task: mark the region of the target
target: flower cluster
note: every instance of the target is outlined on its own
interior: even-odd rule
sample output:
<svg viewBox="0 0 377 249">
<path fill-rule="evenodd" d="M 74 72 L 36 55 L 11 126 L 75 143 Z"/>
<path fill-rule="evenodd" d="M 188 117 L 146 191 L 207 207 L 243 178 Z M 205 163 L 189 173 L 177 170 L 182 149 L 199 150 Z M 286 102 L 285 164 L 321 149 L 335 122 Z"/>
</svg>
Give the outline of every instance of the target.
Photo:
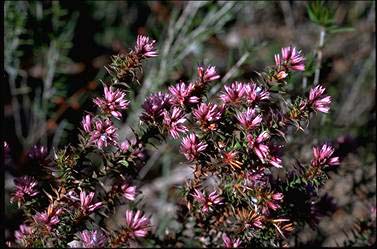
<svg viewBox="0 0 377 249">
<path fill-rule="evenodd" d="M 312 87 L 307 97 L 292 97 L 280 94 L 286 90 L 283 83 L 289 80 L 288 73 L 305 70 L 304 58 L 299 50 L 291 46 L 282 49 L 281 54 L 275 56 L 275 65 L 259 75 L 258 79 L 247 82 L 236 81 L 225 84 L 219 93 L 211 98 L 207 97 L 207 90 L 220 76 L 214 66 L 198 66 L 197 78 L 191 82 L 180 81 L 163 92 L 153 93 L 141 104 L 140 127 L 130 127 L 133 137 L 128 136 L 120 141 L 115 119 L 121 120 L 122 114 L 131 104 L 123 88 L 138 82 L 136 72 L 142 72 L 142 60 L 157 56 L 154 39 L 139 35 L 135 47 L 128 54 L 115 56 L 107 69 L 113 79 L 104 87 L 104 96 L 93 99 L 98 109 L 98 114 L 88 113 L 83 116 L 78 146 L 73 145 L 55 152 L 54 167 L 50 167 L 47 176 L 40 180 L 27 176 L 16 180 L 16 189 L 10 200 L 24 210 L 26 221 L 15 234 L 17 245 L 31 247 L 45 245 L 64 247 L 108 247 L 161 246 L 172 245 L 182 247 L 182 241 L 193 241 L 197 246 L 233 248 L 243 246 L 286 246 L 288 237 L 298 225 L 314 222 L 312 217 L 298 217 L 297 210 L 301 207 L 291 195 L 300 194 L 300 202 L 308 206 L 308 216 L 316 212 L 315 205 L 319 206 L 318 191 L 326 179 L 326 169 L 339 164 L 335 149 L 328 144 L 313 148 L 313 159 L 308 165 L 299 163 L 301 170 L 286 166 L 291 162 L 283 160 L 291 124 L 301 128 L 301 123 L 308 122 L 311 114 L 315 112 L 329 113 L 331 98 L 325 94 L 325 88 L 320 85 Z M 152 234 L 162 228 L 152 229 L 152 220 L 139 208 L 139 172 L 150 155 L 146 145 L 153 145 L 157 142 L 169 142 L 172 138 L 180 146 L 179 151 L 189 162 L 188 166 L 194 169 L 192 177 L 188 178 L 178 200 L 177 221 L 181 223 L 176 230 L 172 231 L 164 225 L 162 234 Z M 105 225 L 118 205 L 126 205 L 123 222 L 114 230 Z M 47 150 L 41 147 L 35 147 L 29 157 L 44 160 L 47 156 Z M 284 178 L 276 178 L 277 170 L 287 173 Z M 37 197 L 40 203 L 26 202 Z M 40 212 L 34 210 L 48 207 L 46 211 Z M 43 186 L 43 197 L 37 185 Z"/>
<path fill-rule="evenodd" d="M 33 177 L 27 176 L 22 176 L 24 177 L 16 178 L 14 181 L 16 188 L 15 192 L 12 195 L 11 199 L 11 203 L 17 203 L 18 205 L 19 206 L 24 203 L 26 199 L 32 197 L 36 196 L 39 192 L 37 189 L 38 183 Z"/>
</svg>

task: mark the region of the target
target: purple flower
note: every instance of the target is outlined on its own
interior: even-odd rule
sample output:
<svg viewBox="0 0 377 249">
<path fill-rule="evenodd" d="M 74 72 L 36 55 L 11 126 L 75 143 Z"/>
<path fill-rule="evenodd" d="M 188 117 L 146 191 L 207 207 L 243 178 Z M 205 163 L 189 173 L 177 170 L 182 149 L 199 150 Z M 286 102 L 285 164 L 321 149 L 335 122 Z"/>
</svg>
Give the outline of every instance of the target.
<svg viewBox="0 0 377 249">
<path fill-rule="evenodd" d="M 33 177 L 29 176 L 24 176 L 15 179 L 14 182 L 16 186 L 16 190 L 12 195 L 10 202 L 13 203 L 17 202 L 19 207 L 25 200 L 25 198 L 35 196 L 40 192 L 36 190 L 38 183 Z"/>
<path fill-rule="evenodd" d="M 122 116 L 121 110 L 126 110 L 130 102 L 125 99 L 126 95 L 123 91 L 118 89 L 114 90 L 110 87 L 105 86 L 104 89 L 104 97 L 106 98 L 102 98 L 96 97 L 93 101 L 102 111 L 102 112 L 110 114 L 116 118 L 116 119 L 120 119 Z"/>
<path fill-rule="evenodd" d="M 227 248 L 238 248 L 240 246 L 241 242 L 241 240 L 239 239 L 234 240 L 229 237 L 224 233 L 222 236 L 223 241 L 224 243 L 224 247 Z"/>
<path fill-rule="evenodd" d="M 202 66 L 198 67 L 198 75 L 201 81 L 203 82 L 207 82 L 219 79 L 220 77 L 221 76 L 217 74 L 216 69 L 214 66 L 208 66 L 205 70 Z"/>
<path fill-rule="evenodd" d="M 165 110 L 163 112 L 164 118 L 163 123 L 167 128 L 172 137 L 176 139 L 179 137 L 179 133 L 187 132 L 188 131 L 187 127 L 183 124 L 186 120 L 185 115 L 182 110 L 176 107 L 174 107 L 171 113 Z"/>
<path fill-rule="evenodd" d="M 133 211 L 127 210 L 125 214 L 126 223 L 128 228 L 130 232 L 131 237 L 145 237 L 147 234 L 150 227 L 150 221 L 146 216 L 142 215 L 142 213 L 139 209 L 135 214 Z"/>
<path fill-rule="evenodd" d="M 135 52 L 139 55 L 143 56 L 146 58 L 154 57 L 158 56 L 158 53 L 155 47 L 155 45 L 156 41 L 149 38 L 149 37 L 141 35 L 138 35 L 137 37 L 137 41 L 135 47 Z"/>
<path fill-rule="evenodd" d="M 209 211 L 212 207 L 212 206 L 219 205 L 223 204 L 223 198 L 218 194 L 214 191 L 212 192 L 207 196 L 205 192 L 203 194 L 200 190 L 194 189 L 195 193 L 193 194 L 191 194 L 197 202 L 199 202 L 202 206 L 202 207 L 201 211 L 205 213 Z"/>
<path fill-rule="evenodd" d="M 189 104 L 189 103 L 194 104 L 199 102 L 199 97 L 195 96 L 191 96 L 193 89 L 194 85 L 192 84 L 187 85 L 183 82 L 176 84 L 175 86 L 169 87 L 169 91 L 171 94 L 170 103 L 176 106 L 183 106 Z"/>
<path fill-rule="evenodd" d="M 300 71 L 305 71 L 304 58 L 301 54 L 301 51 L 297 51 L 295 47 L 290 46 L 281 49 L 281 58 L 279 54 L 275 55 L 275 63 L 277 67 L 282 66 L 286 68 L 287 70 Z"/>
<path fill-rule="evenodd" d="M 248 103 L 253 103 L 264 100 L 269 99 L 270 95 L 268 91 L 263 89 L 255 84 L 255 83 L 244 84 L 245 91 L 244 95 Z"/>
<path fill-rule="evenodd" d="M 90 134 L 90 142 L 95 144 L 99 149 L 103 149 L 101 148 L 106 147 L 110 144 L 116 145 L 117 134 L 116 131 L 117 131 L 112 122 L 108 119 L 104 120 L 99 119 L 95 121 L 95 128 Z"/>
<path fill-rule="evenodd" d="M 84 116 L 82 121 L 81 123 L 84 130 L 84 131 L 88 133 L 92 131 L 91 127 L 92 125 L 92 119 L 91 115 L 88 114 Z"/>
<path fill-rule="evenodd" d="M 127 199 L 132 201 L 135 200 L 136 192 L 136 186 L 131 186 L 130 184 L 126 183 L 121 186 L 122 193 L 123 191 L 123 196 Z"/>
<path fill-rule="evenodd" d="M 237 104 L 241 102 L 246 93 L 246 89 L 244 84 L 239 82 L 235 82 L 230 85 L 226 85 L 224 86 L 225 92 L 224 92 L 220 95 L 220 99 L 226 104 Z"/>
<path fill-rule="evenodd" d="M 270 151 L 268 146 L 263 143 L 270 138 L 270 136 L 267 131 L 263 131 L 257 138 L 254 138 L 254 136 L 250 134 L 247 135 L 247 138 L 249 146 L 255 153 L 262 162 L 264 163 L 267 158 L 269 157 Z"/>
<path fill-rule="evenodd" d="M 40 213 L 42 212 L 37 212 L 33 217 L 36 223 L 42 224 L 50 231 L 54 225 L 58 224 L 60 220 L 59 221 L 59 216 L 62 212 L 63 211 L 61 208 L 57 208 L 52 205 L 54 204 L 50 204 L 47 210 L 47 211 Z"/>
<path fill-rule="evenodd" d="M 241 125 L 244 129 L 248 131 L 253 129 L 260 125 L 260 124 L 262 121 L 262 116 L 260 115 L 256 115 L 255 109 L 247 108 L 246 112 L 238 113 L 236 116 Z"/>
<path fill-rule="evenodd" d="M 105 246 L 107 239 L 105 235 L 99 230 L 97 230 L 91 231 L 85 230 L 81 232 L 80 231 L 79 235 L 81 246 L 85 248 L 101 248 Z"/>
<path fill-rule="evenodd" d="M 162 122 L 163 116 L 163 110 L 168 109 L 170 109 L 170 97 L 169 95 L 164 93 L 158 92 L 147 97 L 142 106 L 142 108 L 146 111 L 141 114 L 141 120 L 145 122 L 155 123 L 159 123 Z"/>
<path fill-rule="evenodd" d="M 207 144 L 203 142 L 199 142 L 198 139 L 195 134 L 191 134 L 186 137 L 182 139 L 181 147 L 181 151 L 185 156 L 187 159 L 188 160 L 192 161 L 198 157 L 199 153 L 205 150 L 207 146 Z"/>
<path fill-rule="evenodd" d="M 93 198 L 95 194 L 94 192 L 90 192 L 88 195 L 86 192 L 82 191 L 80 193 L 80 207 L 84 214 L 87 214 L 92 212 L 97 209 L 102 207 L 103 206 L 102 202 L 99 202 L 92 204 Z"/>
<path fill-rule="evenodd" d="M 193 114 L 196 119 L 200 125 L 202 129 L 207 130 L 215 130 L 217 127 L 216 121 L 220 120 L 223 110 L 224 109 L 220 108 L 215 104 L 211 104 L 201 103 L 199 107 L 193 111 Z"/>
<path fill-rule="evenodd" d="M 249 190 L 258 187 L 262 187 L 266 185 L 267 183 L 267 178 L 264 173 L 264 168 L 262 168 L 254 172 L 247 172 L 246 175 L 244 183 L 244 187 Z"/>
<path fill-rule="evenodd" d="M 40 161 L 45 159 L 48 155 L 48 153 L 47 148 L 41 145 L 35 145 L 29 150 L 28 154 L 27 154 L 30 159 L 35 160 L 36 160 Z"/>
<path fill-rule="evenodd" d="M 311 163 L 313 167 L 318 167 L 326 165 L 335 166 L 333 165 L 338 165 L 340 164 L 339 159 L 339 157 L 331 157 L 334 152 L 334 148 L 327 144 L 323 144 L 321 148 L 313 146 L 313 159 Z"/>
<path fill-rule="evenodd" d="M 31 235 L 33 231 L 32 228 L 24 224 L 22 224 L 19 226 L 19 230 L 15 231 L 14 233 L 15 237 L 18 242 L 23 240 L 26 236 Z"/>
<path fill-rule="evenodd" d="M 309 105 L 311 105 L 313 109 L 327 114 L 330 108 L 331 100 L 331 96 L 327 96 L 323 94 L 325 90 L 324 86 L 318 85 L 317 86 L 311 89 L 309 95 Z"/>
</svg>

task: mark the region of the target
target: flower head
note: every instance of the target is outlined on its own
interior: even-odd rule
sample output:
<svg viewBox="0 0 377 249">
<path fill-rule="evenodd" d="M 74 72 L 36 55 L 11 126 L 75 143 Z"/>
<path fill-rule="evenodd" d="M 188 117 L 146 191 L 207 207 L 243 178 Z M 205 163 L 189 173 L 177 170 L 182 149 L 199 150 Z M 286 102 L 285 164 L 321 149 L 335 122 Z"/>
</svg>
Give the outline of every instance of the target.
<svg viewBox="0 0 377 249">
<path fill-rule="evenodd" d="M 209 104 L 205 103 L 201 103 L 199 107 L 193 111 L 193 114 L 200 126 L 203 130 L 214 130 L 217 128 L 217 124 L 215 122 L 221 119 L 221 117 L 223 109 L 218 107 L 216 104 L 209 103 Z"/>
<path fill-rule="evenodd" d="M 47 210 L 41 213 L 42 212 L 37 212 L 33 217 L 36 223 L 41 224 L 45 226 L 46 229 L 50 231 L 54 225 L 58 224 L 60 222 L 59 217 L 60 214 L 62 213 L 63 209 L 55 207 L 53 204 L 50 204 Z"/>
<path fill-rule="evenodd" d="M 250 134 L 247 135 L 247 138 L 249 146 L 255 153 L 262 162 L 265 162 L 268 157 L 269 159 L 270 152 L 269 148 L 264 142 L 270 138 L 270 136 L 268 132 L 267 131 L 263 131 L 257 138 L 254 138 L 254 136 Z"/>
<path fill-rule="evenodd" d="M 105 86 L 104 89 L 104 98 L 100 98 L 98 97 L 93 100 L 94 103 L 105 113 L 111 114 L 113 116 L 118 119 L 119 119 L 123 116 L 122 115 L 121 111 L 127 109 L 127 108 L 130 102 L 125 99 L 126 95 L 122 90 L 118 89 L 114 90 L 110 87 Z"/>
<path fill-rule="evenodd" d="M 164 118 L 163 123 L 167 128 L 172 137 L 176 139 L 179 137 L 179 133 L 187 132 L 188 131 L 187 127 L 183 124 L 186 121 L 185 114 L 182 110 L 176 107 L 174 107 L 171 113 L 165 110 L 163 112 Z"/>
<path fill-rule="evenodd" d="M 150 227 L 150 221 L 146 216 L 142 215 L 142 213 L 139 209 L 135 214 L 133 211 L 127 210 L 125 214 L 126 223 L 128 228 L 130 232 L 130 236 L 135 238 L 136 237 L 145 237 L 147 234 Z"/>
<path fill-rule="evenodd" d="M 110 144 L 116 145 L 117 134 L 116 131 L 117 131 L 111 120 L 108 119 L 104 120 L 99 119 L 95 121 L 95 125 L 94 129 L 90 133 L 90 137 L 89 142 L 94 143 L 100 150 L 104 147 L 106 147 Z"/>
<path fill-rule="evenodd" d="M 218 75 L 214 66 L 208 66 L 205 70 L 202 66 L 198 67 L 198 75 L 201 81 L 203 82 L 207 82 L 219 79 L 220 77 L 220 75 Z"/>
<path fill-rule="evenodd" d="M 283 194 L 281 193 L 277 193 L 267 192 L 264 197 L 265 203 L 265 205 L 263 209 L 263 213 L 267 213 L 269 212 L 268 209 L 274 210 L 274 211 L 280 208 L 279 202 L 280 203 L 281 202 L 283 198 Z"/>
<path fill-rule="evenodd" d="M 39 161 L 43 160 L 48 156 L 48 152 L 46 147 L 41 145 L 34 145 L 29 151 L 27 155 L 30 159 Z"/>
<path fill-rule="evenodd" d="M 199 142 L 199 141 L 195 134 L 190 134 L 182 139 L 181 147 L 181 151 L 185 156 L 187 159 L 188 160 L 193 161 L 193 160 L 198 158 L 199 153 L 205 150 L 207 146 L 207 144 L 203 142 Z"/>
<path fill-rule="evenodd" d="M 130 184 L 126 183 L 121 186 L 122 193 L 123 191 L 123 196 L 127 199 L 132 201 L 135 200 L 136 192 L 136 186 L 131 186 Z"/>
<path fill-rule="evenodd" d="M 105 235 L 99 230 L 87 231 L 89 230 L 85 230 L 79 233 L 80 243 L 83 248 L 101 248 L 105 246 L 107 239 Z"/>
<path fill-rule="evenodd" d="M 331 96 L 328 96 L 324 95 L 325 88 L 323 86 L 319 85 L 318 85 L 317 86 L 311 89 L 309 95 L 309 104 L 314 110 L 319 111 L 327 114 L 330 108 L 331 100 Z"/>
<path fill-rule="evenodd" d="M 249 104 L 264 100 L 269 99 L 270 95 L 270 93 L 266 90 L 265 90 L 258 86 L 254 83 L 248 83 L 250 84 L 245 84 L 244 87 L 245 89 L 244 96 Z"/>
<path fill-rule="evenodd" d="M 196 201 L 200 203 L 202 207 L 201 211 L 205 213 L 207 212 L 214 206 L 223 204 L 223 198 L 218 194 L 214 191 L 212 192 L 207 196 L 205 192 L 203 193 L 199 190 L 198 189 L 194 189 L 195 193 L 193 194 L 191 194 L 194 198 Z"/>
<path fill-rule="evenodd" d="M 22 242 L 25 238 L 26 236 L 31 235 L 33 231 L 31 227 L 24 224 L 22 224 L 19 226 L 19 230 L 18 230 L 14 232 L 15 238 L 17 242 Z"/>
<path fill-rule="evenodd" d="M 141 35 L 138 35 L 135 47 L 135 52 L 140 55 L 145 57 L 146 58 L 154 57 L 158 56 L 158 53 L 155 47 L 155 45 L 156 41 L 149 38 L 149 37 Z"/>
<path fill-rule="evenodd" d="M 235 82 L 230 85 L 226 85 L 224 86 L 225 92 L 224 92 L 220 95 L 220 99 L 226 104 L 236 104 L 240 103 L 245 95 L 246 91 L 245 85 L 243 83 L 237 82 Z"/>
<path fill-rule="evenodd" d="M 318 167 L 327 165 L 332 166 L 338 165 L 340 164 L 339 159 L 339 157 L 331 157 L 334 152 L 334 148 L 327 144 L 323 144 L 321 148 L 313 146 L 313 159 L 311 163 L 313 165 L 311 166 Z"/>
<path fill-rule="evenodd" d="M 257 115 L 254 109 L 248 108 L 247 108 L 246 112 L 238 113 L 236 116 L 241 125 L 244 129 L 248 131 L 253 129 L 260 125 L 260 124 L 262 121 L 262 117 L 261 115 Z"/>
<path fill-rule="evenodd" d="M 102 202 L 99 202 L 92 204 L 95 193 L 94 192 L 90 192 L 88 195 L 86 192 L 82 191 L 80 193 L 80 208 L 83 213 L 86 214 L 90 213 L 97 209 L 102 207 L 103 206 Z"/>
<path fill-rule="evenodd" d="M 170 103 L 176 106 L 184 106 L 188 104 L 194 104 L 198 103 L 200 99 L 196 96 L 192 96 L 193 89 L 194 85 L 192 84 L 187 85 L 183 82 L 179 83 L 174 86 L 169 87 L 169 91 L 171 94 Z"/>
<path fill-rule="evenodd" d="M 164 116 L 162 110 L 169 109 L 171 105 L 170 102 L 171 97 L 167 94 L 159 92 L 154 94 L 153 94 L 146 98 L 146 99 L 142 105 L 142 107 L 145 111 L 141 114 L 141 120 L 145 122 L 154 123 L 161 123 Z"/>
<path fill-rule="evenodd" d="M 224 233 L 222 236 L 222 238 L 224 245 L 225 248 L 238 248 L 240 246 L 241 242 L 241 240 L 239 239 L 234 240 L 229 237 Z"/>
<path fill-rule="evenodd" d="M 88 133 L 92 131 L 92 119 L 91 115 L 88 114 L 84 116 L 82 121 L 81 123 L 84 130 L 84 131 Z"/>
<path fill-rule="evenodd" d="M 40 192 L 36 190 L 38 183 L 33 177 L 29 176 L 25 176 L 17 178 L 14 181 L 16 187 L 16 191 L 13 193 L 10 201 L 13 203 L 17 202 L 19 207 L 23 202 L 24 202 L 26 198 L 35 196 Z"/>
<path fill-rule="evenodd" d="M 305 71 L 304 58 L 301 54 L 301 51 L 298 50 L 294 47 L 290 46 L 281 49 L 281 58 L 279 54 L 275 55 L 275 62 L 276 66 L 280 67 L 281 66 L 285 67 L 287 70 L 300 71 Z"/>
</svg>

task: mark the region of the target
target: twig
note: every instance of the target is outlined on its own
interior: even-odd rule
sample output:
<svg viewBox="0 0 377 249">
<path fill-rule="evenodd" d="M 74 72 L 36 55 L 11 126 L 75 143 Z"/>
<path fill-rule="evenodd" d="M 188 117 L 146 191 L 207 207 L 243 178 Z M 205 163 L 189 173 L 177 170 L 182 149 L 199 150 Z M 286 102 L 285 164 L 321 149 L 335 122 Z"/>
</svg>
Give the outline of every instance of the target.
<svg viewBox="0 0 377 249">
<path fill-rule="evenodd" d="M 322 59 L 322 49 L 323 49 L 326 32 L 325 28 L 323 27 L 321 27 L 319 43 L 316 53 L 317 53 L 316 59 L 316 63 L 314 80 L 313 84 L 316 85 L 319 83 L 320 72 Z"/>
</svg>

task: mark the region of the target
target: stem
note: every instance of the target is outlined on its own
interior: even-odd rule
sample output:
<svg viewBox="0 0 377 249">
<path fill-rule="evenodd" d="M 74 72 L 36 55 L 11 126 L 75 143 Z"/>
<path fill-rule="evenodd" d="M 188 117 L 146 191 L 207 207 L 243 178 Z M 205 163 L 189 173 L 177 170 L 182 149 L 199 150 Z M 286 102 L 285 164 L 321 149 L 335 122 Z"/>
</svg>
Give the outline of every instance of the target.
<svg viewBox="0 0 377 249">
<path fill-rule="evenodd" d="M 322 49 L 323 49 L 326 32 L 325 28 L 323 27 L 321 27 L 321 29 L 319 43 L 316 53 L 317 54 L 316 61 L 315 72 L 314 81 L 314 85 L 317 85 L 319 82 L 320 72 L 322 57 Z"/>
</svg>

